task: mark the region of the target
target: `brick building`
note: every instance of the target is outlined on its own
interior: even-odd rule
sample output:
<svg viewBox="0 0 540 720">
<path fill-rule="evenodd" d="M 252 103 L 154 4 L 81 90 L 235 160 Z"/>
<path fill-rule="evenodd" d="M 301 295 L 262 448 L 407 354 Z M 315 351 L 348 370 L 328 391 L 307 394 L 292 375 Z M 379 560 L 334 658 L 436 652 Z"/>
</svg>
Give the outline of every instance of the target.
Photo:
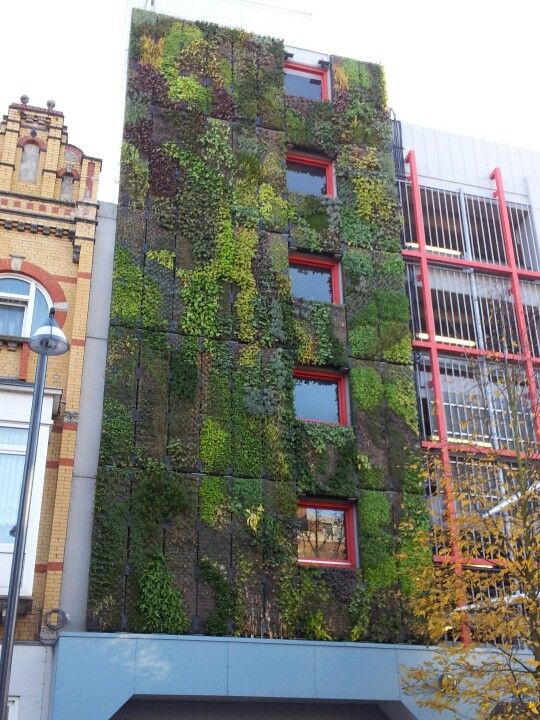
<svg viewBox="0 0 540 720">
<path fill-rule="evenodd" d="M 97 218 L 97 192 L 101 161 L 87 156 L 77 147 L 69 143 L 64 117 L 50 101 L 45 109 L 28 105 L 28 98 L 22 97 L 21 102 L 12 104 L 0 124 L 0 476 L 2 480 L 0 490 L 0 604 L 7 593 L 13 545 L 12 529 L 15 523 L 24 458 L 36 357 L 28 348 L 28 338 L 47 316 L 51 307 L 70 342 L 70 353 L 50 359 L 48 368 L 36 467 L 31 494 L 29 524 L 16 639 L 22 641 L 47 640 L 58 618 L 51 610 L 59 607 L 69 506 L 77 435 L 82 374 L 84 361 L 89 296 Z M 14 671 L 23 660 L 16 647 Z"/>
</svg>

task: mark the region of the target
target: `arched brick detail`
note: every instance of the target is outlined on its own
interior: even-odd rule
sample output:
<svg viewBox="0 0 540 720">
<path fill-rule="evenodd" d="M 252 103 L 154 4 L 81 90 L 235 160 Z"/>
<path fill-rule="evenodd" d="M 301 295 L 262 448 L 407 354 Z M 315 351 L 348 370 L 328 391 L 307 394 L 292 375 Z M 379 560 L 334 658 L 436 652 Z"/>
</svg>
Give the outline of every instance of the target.
<svg viewBox="0 0 540 720">
<path fill-rule="evenodd" d="M 65 168 L 60 169 L 57 174 L 58 177 L 62 178 L 67 175 L 72 175 L 75 181 L 76 180 L 80 180 L 80 174 L 75 168 L 69 169 Z"/>
<path fill-rule="evenodd" d="M 17 143 L 17 147 L 23 147 L 28 144 L 34 144 L 38 145 L 41 151 L 46 151 L 46 142 L 40 138 L 36 136 L 27 135 L 20 138 Z"/>
<path fill-rule="evenodd" d="M 65 147 L 65 152 L 67 153 L 71 153 L 74 155 L 78 158 L 79 162 L 82 162 L 84 155 L 83 151 L 78 148 L 78 147 L 71 144 L 67 144 Z"/>
<path fill-rule="evenodd" d="M 68 303 L 61 286 L 56 278 L 42 268 L 27 261 L 23 260 L 20 270 L 13 271 L 10 258 L 0 258 L 0 273 L 6 272 L 24 275 L 34 280 L 43 286 L 47 291 L 51 298 L 53 304 L 62 303 Z M 63 326 L 67 314 L 65 310 L 56 310 L 55 317 L 60 326 Z"/>
</svg>

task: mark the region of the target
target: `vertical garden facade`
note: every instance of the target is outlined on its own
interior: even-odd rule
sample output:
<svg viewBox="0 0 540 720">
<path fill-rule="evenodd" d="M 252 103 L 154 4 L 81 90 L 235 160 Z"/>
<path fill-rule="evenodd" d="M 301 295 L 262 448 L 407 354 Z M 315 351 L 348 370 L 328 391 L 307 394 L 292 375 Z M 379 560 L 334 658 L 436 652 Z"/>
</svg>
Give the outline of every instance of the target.
<svg viewBox="0 0 540 720">
<path fill-rule="evenodd" d="M 400 212 L 395 187 L 390 128 L 382 69 L 377 65 L 334 56 L 308 67 L 279 41 L 205 23 L 193 23 L 142 11 L 133 11 L 102 439 L 95 510 L 88 623 L 91 630 L 392 642 L 412 641 L 417 638 L 409 612 L 417 566 L 431 560 L 423 540 L 426 526 L 421 465 L 417 448 L 417 418 L 404 268 L 400 253 Z"/>
</svg>

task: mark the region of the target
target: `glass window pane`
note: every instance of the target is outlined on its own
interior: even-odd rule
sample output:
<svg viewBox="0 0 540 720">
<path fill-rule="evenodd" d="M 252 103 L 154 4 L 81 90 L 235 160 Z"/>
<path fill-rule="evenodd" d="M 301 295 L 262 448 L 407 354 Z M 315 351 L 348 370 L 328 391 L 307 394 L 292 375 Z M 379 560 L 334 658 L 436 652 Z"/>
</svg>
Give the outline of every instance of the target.
<svg viewBox="0 0 540 720">
<path fill-rule="evenodd" d="M 322 100 L 322 84 L 320 76 L 290 69 L 285 69 L 285 95 L 301 97 L 313 100 Z"/>
<path fill-rule="evenodd" d="M 320 167 L 294 162 L 287 162 L 286 179 L 287 177 L 287 189 L 291 192 L 313 195 L 327 194 L 326 181 L 326 168 Z"/>
<path fill-rule="evenodd" d="M 49 312 L 49 306 L 42 292 L 36 287 L 35 294 L 34 306 L 31 330 L 32 333 L 47 320 Z"/>
<path fill-rule="evenodd" d="M 25 307 L 21 305 L 7 304 L 0 303 L 0 335 L 16 337 L 21 337 L 25 310 Z"/>
<path fill-rule="evenodd" d="M 9 534 L 16 523 L 18 510 L 25 456 L 20 455 L 0 453 L 0 543 L 4 543 L 13 544 L 15 538 Z"/>
<path fill-rule="evenodd" d="M 29 298 L 30 286 L 28 282 L 20 279 L 12 278 L 0 278 L 0 295 L 5 293 L 22 295 Z"/>
<path fill-rule="evenodd" d="M 296 417 L 303 419 L 335 423 L 339 423 L 338 400 L 338 388 L 337 381 L 317 380 L 299 378 L 295 378 L 294 383 L 294 401 Z"/>
<path fill-rule="evenodd" d="M 346 544 L 345 519 L 345 510 L 341 509 L 316 508 L 311 507 L 299 507 L 300 531 L 298 538 L 298 555 L 300 559 L 313 559 L 344 562 L 348 560 L 348 550 Z"/>
<path fill-rule="evenodd" d="M 301 265 L 299 266 L 291 265 L 289 268 L 289 275 L 291 282 L 291 292 L 293 297 L 326 302 L 332 302 L 331 270 L 324 268 L 315 268 Z"/>
<path fill-rule="evenodd" d="M 27 430 L 23 428 L 0 426 L 0 448 L 5 449 L 9 447 L 9 449 L 16 449 L 21 448 L 23 451 L 26 447 L 27 435 Z"/>
</svg>

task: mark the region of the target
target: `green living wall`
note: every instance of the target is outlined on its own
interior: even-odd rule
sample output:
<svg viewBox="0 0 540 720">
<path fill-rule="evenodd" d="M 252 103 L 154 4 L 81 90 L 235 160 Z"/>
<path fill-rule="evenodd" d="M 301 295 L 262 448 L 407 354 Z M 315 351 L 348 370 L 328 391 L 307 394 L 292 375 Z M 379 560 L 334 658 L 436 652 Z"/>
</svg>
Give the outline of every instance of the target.
<svg viewBox="0 0 540 720">
<path fill-rule="evenodd" d="M 417 566 L 426 561 L 422 474 L 416 448 L 417 418 L 411 367 L 408 309 L 399 241 L 400 217 L 394 185 L 390 132 L 381 67 L 334 56 L 330 63 L 332 102 L 317 102 L 283 95 L 283 42 L 232 29 L 133 11 L 101 454 L 96 500 L 89 611 L 90 629 L 297 638 L 402 641 L 416 637 L 407 609 Z M 355 499 L 360 563 L 358 570 L 298 567 L 296 498 L 306 496 Z M 351 427 L 300 422 L 294 417 L 292 369 L 298 366 L 339 368 L 348 373 L 352 415 Z M 288 277 L 289 248 L 342 257 L 345 304 L 341 306 L 293 300 Z M 309 197 L 286 193 L 285 153 L 292 148 L 323 154 L 335 162 L 337 198 Z"/>
</svg>

